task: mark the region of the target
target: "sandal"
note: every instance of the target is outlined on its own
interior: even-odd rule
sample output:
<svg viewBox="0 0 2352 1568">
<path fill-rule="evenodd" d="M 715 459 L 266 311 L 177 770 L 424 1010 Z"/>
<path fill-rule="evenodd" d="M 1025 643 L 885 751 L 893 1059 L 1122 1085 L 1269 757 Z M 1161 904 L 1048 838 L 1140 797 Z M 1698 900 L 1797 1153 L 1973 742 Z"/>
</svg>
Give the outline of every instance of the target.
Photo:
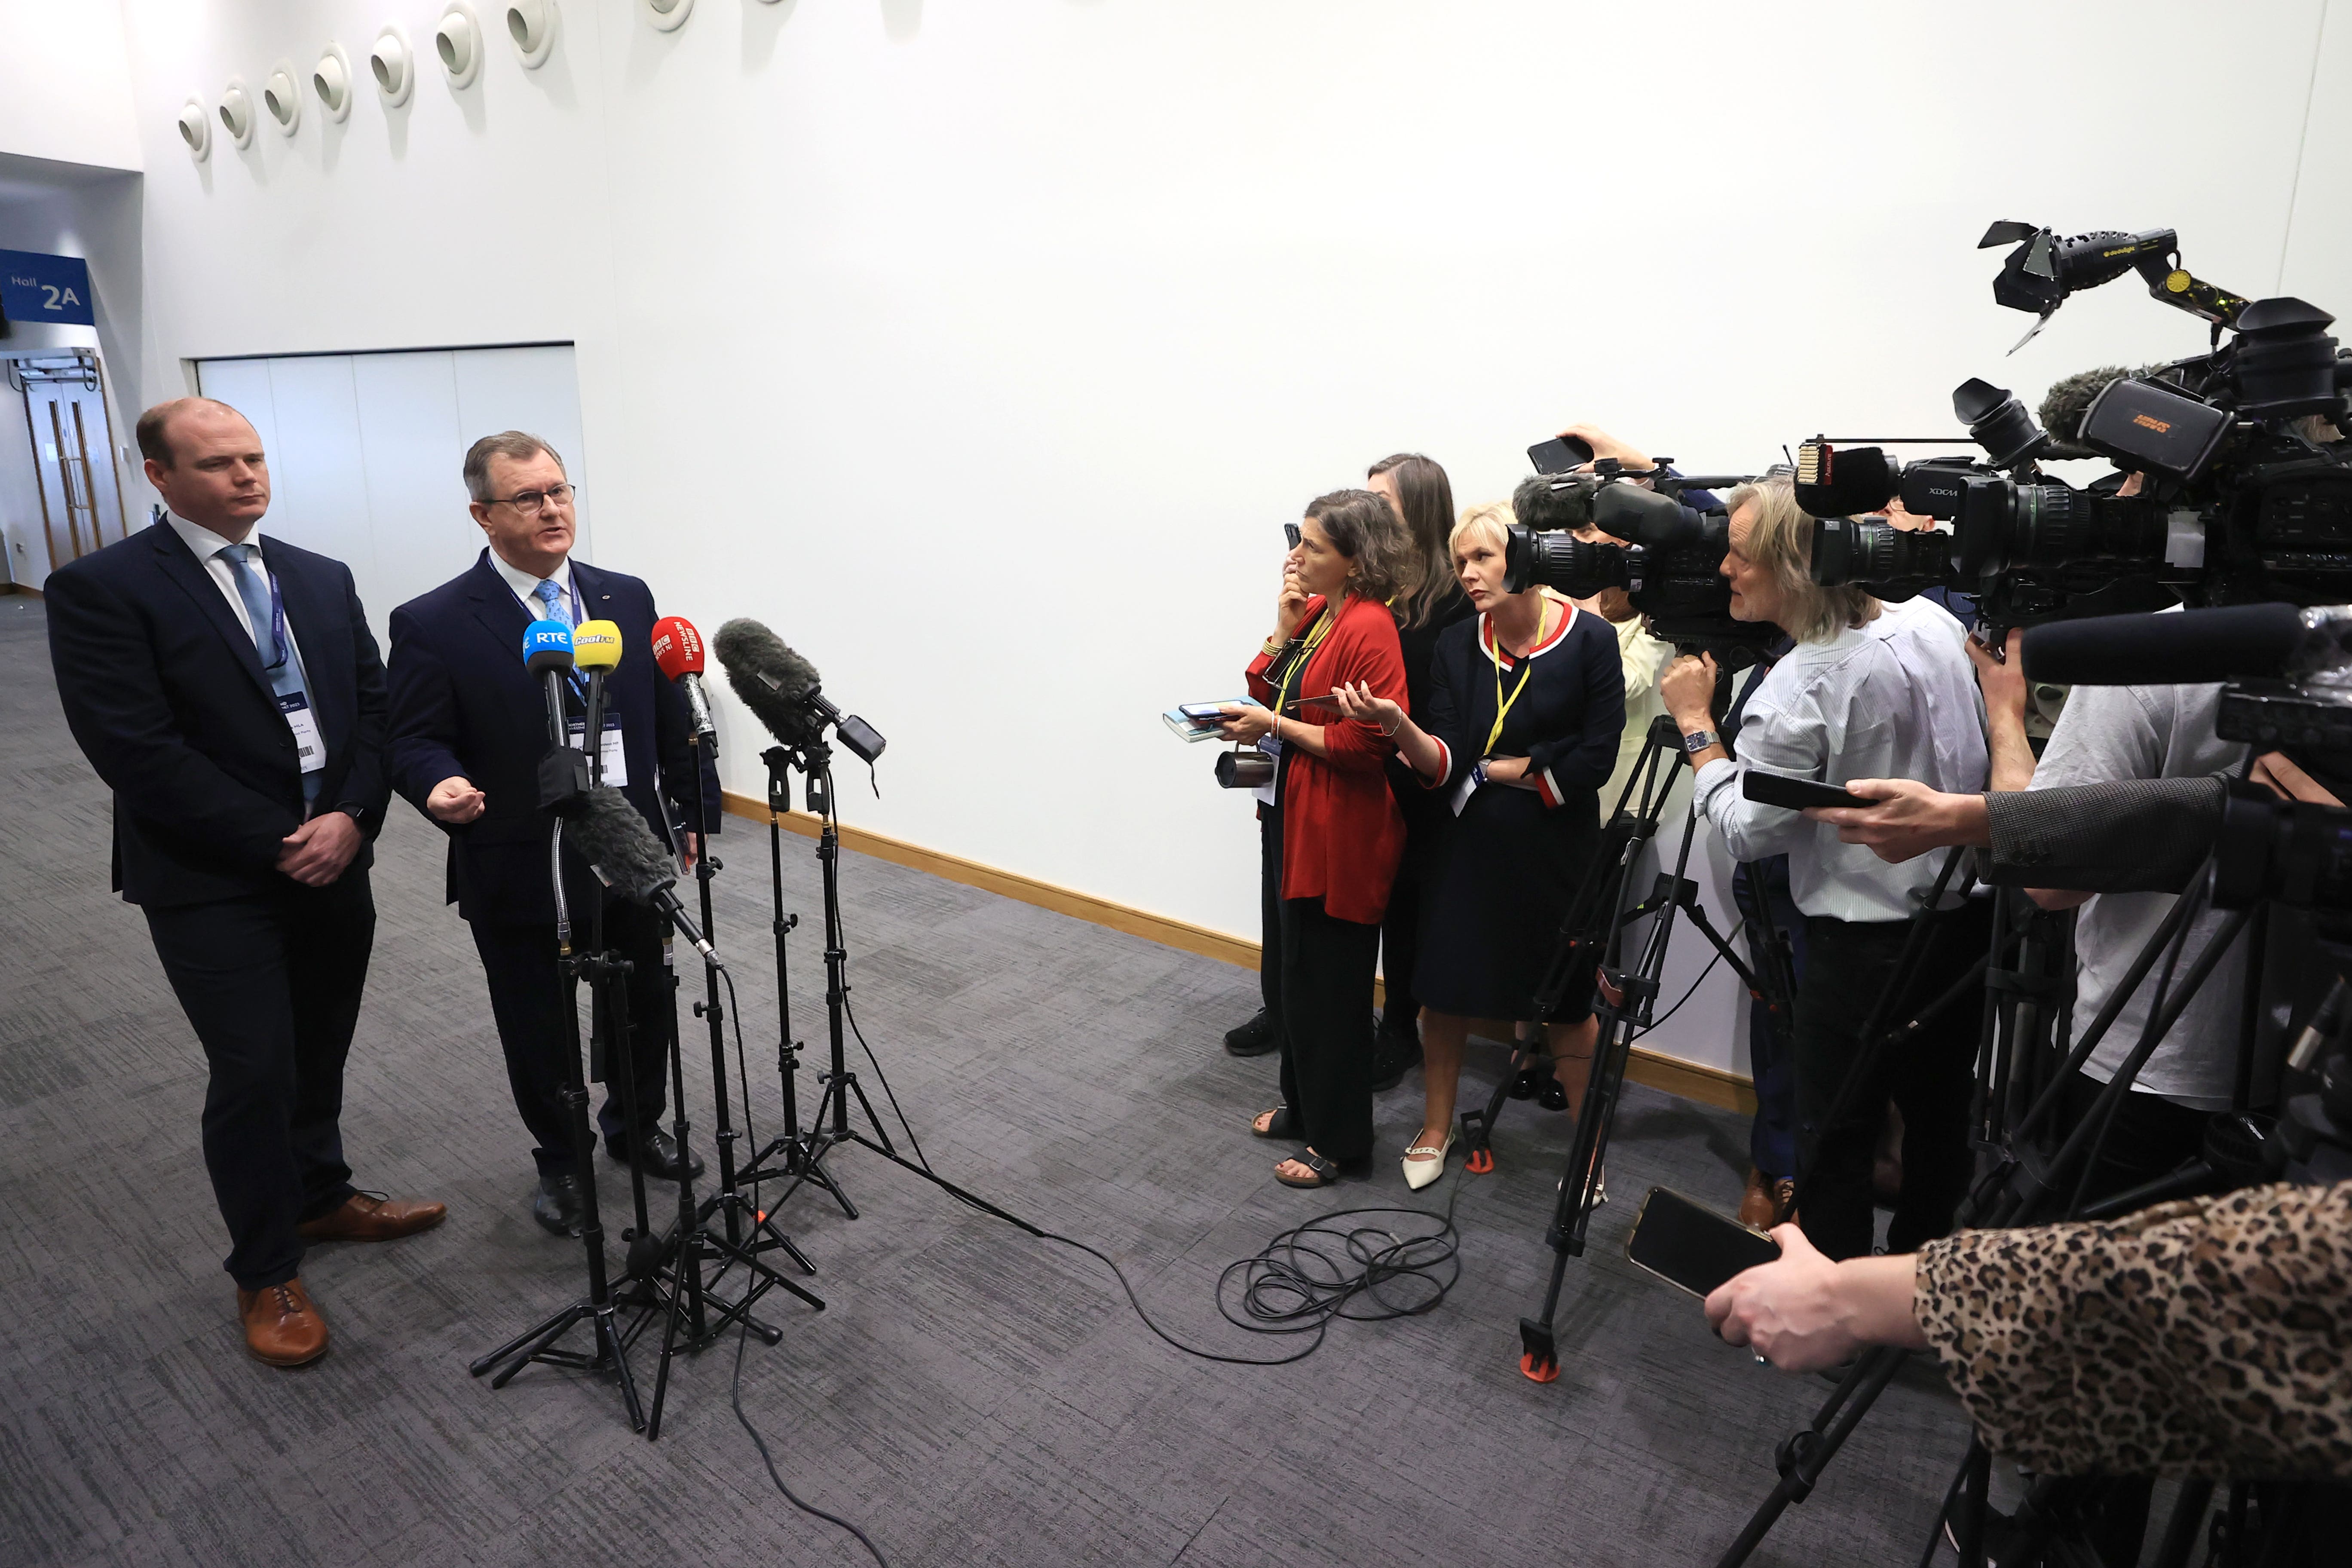
<svg viewBox="0 0 2352 1568">
<path fill-rule="evenodd" d="M 1303 1137 L 1303 1124 L 1295 1109 L 1287 1104 L 1260 1114 L 1260 1118 L 1254 1118 L 1251 1128 L 1253 1135 L 1264 1139 L 1291 1139 Z M 1257 1124 L 1260 1119 L 1265 1123 L 1262 1128 Z"/>
<path fill-rule="evenodd" d="M 1307 1168 L 1311 1173 L 1311 1179 L 1299 1179 L 1285 1174 L 1278 1166 L 1276 1173 L 1277 1181 L 1287 1186 L 1302 1188 L 1315 1188 L 1332 1184 L 1339 1179 L 1340 1168 L 1338 1163 L 1328 1160 L 1309 1149 L 1302 1149 L 1298 1153 L 1291 1157 L 1292 1161 Z"/>
</svg>

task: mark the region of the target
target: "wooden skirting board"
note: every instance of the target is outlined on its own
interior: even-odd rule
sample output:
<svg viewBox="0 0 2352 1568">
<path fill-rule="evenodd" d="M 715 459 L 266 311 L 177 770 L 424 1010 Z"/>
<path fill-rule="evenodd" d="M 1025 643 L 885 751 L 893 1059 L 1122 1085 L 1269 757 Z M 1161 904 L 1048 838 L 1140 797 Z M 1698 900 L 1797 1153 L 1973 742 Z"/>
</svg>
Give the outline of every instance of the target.
<svg viewBox="0 0 2352 1568">
<path fill-rule="evenodd" d="M 843 846 L 883 860 L 1255 971 L 1260 959 L 1260 945 L 1232 934 L 1142 910 L 843 823 L 838 831 Z M 1752 1114 L 1757 1105 L 1751 1082 L 1739 1075 L 1634 1047 L 1626 1074 L 1631 1080 L 1710 1105 Z M 764 800 L 730 791 L 724 794 L 725 809 L 731 816 L 764 822 L 770 815 Z M 781 818 L 786 830 L 812 839 L 819 835 L 818 818 L 795 810 Z"/>
</svg>

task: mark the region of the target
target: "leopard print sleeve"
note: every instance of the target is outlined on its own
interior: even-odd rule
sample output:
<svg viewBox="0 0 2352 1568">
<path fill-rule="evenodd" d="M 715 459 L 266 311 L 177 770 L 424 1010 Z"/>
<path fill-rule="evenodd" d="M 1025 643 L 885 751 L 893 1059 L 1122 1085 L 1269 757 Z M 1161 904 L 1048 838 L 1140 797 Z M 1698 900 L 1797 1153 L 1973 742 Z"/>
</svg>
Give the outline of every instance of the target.
<svg viewBox="0 0 2352 1568">
<path fill-rule="evenodd" d="M 2151 1209 L 2117 1222 L 1962 1233 L 1925 1246 L 1918 1256 L 1914 1316 L 1989 1447 L 2045 1474 L 2143 1473 L 2201 1477 L 2352 1476 L 2352 1182 L 2327 1187 L 2271 1186 Z"/>
</svg>

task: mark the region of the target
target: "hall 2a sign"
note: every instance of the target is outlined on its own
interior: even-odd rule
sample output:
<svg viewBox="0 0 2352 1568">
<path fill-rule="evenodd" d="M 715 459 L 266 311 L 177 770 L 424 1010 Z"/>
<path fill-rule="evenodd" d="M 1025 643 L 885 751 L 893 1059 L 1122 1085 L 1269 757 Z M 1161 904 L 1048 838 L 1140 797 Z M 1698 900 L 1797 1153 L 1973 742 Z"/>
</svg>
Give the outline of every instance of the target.
<svg viewBox="0 0 2352 1568">
<path fill-rule="evenodd" d="M 88 263 L 80 258 L 0 249 L 0 316 L 12 322 L 46 321 L 68 324 L 94 325 Z"/>
</svg>

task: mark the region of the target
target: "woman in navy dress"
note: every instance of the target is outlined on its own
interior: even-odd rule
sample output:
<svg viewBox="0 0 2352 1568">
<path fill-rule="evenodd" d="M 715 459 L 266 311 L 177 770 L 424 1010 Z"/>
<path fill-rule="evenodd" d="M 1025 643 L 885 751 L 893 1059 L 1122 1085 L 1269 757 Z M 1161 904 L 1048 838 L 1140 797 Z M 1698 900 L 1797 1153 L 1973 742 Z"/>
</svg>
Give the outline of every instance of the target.
<svg viewBox="0 0 2352 1568">
<path fill-rule="evenodd" d="M 1442 634 L 1433 660 L 1428 709 L 1417 718 L 1360 689 L 1346 692 L 1343 711 L 1378 725 L 1452 817 L 1426 898 L 1413 991 L 1423 1005 L 1424 1125 L 1403 1162 L 1409 1186 L 1424 1187 L 1442 1174 L 1450 1145 L 1464 1046 L 1474 1024 L 1507 1038 L 1511 1022 L 1534 1016 L 1535 994 L 1599 839 L 1597 791 L 1615 764 L 1624 702 L 1617 636 L 1606 620 L 1543 588 L 1506 594 L 1503 584 L 1509 507 L 1497 503 L 1472 509 L 1452 532 L 1449 547 L 1458 579 L 1478 615 Z M 1553 1081 L 1543 1086 L 1544 1103 L 1570 1110 L 1580 1104 L 1596 1037 L 1589 988 L 1577 990 L 1542 1022 L 1552 1058 Z"/>
</svg>

